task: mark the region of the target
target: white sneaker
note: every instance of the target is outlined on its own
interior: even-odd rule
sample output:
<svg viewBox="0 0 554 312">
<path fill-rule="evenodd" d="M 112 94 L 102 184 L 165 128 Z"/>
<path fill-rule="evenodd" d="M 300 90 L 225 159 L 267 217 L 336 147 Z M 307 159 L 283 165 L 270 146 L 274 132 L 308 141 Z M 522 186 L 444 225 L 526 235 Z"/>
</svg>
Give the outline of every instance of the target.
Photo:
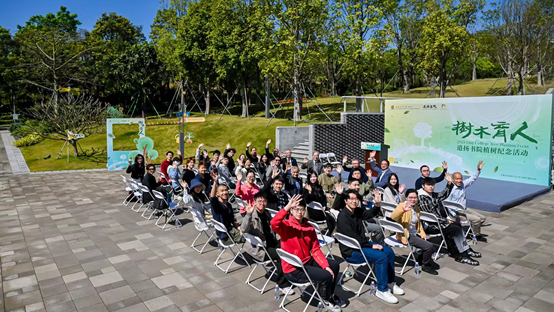
<svg viewBox="0 0 554 312">
<path fill-rule="evenodd" d="M 384 292 L 377 290 L 376 293 L 376 297 L 386 302 L 391 304 L 395 304 L 398 303 L 398 299 L 388 290 Z"/>
<path fill-rule="evenodd" d="M 389 289 L 391 290 L 392 294 L 397 295 L 404 295 L 405 293 L 406 292 L 394 283 L 391 285 L 389 285 Z"/>
<path fill-rule="evenodd" d="M 325 302 L 325 306 L 327 311 L 330 312 L 340 312 L 342 311 L 341 307 L 333 303 L 329 302 Z"/>
<path fill-rule="evenodd" d="M 294 291 L 292 288 L 292 286 L 285 288 L 280 288 L 280 290 L 281 294 L 286 295 L 294 295 L 295 292 Z"/>
</svg>

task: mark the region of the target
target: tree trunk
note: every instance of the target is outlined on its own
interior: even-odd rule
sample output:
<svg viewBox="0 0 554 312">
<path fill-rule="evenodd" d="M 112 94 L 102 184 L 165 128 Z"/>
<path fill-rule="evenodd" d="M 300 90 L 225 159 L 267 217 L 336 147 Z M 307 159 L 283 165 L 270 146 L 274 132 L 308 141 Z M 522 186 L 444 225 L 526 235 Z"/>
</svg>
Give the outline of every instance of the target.
<svg viewBox="0 0 554 312">
<path fill-rule="evenodd" d="M 74 151 L 74 157 L 78 157 L 79 155 L 77 145 L 77 140 L 69 140 L 68 143 L 73 147 Z"/>
<path fill-rule="evenodd" d="M 477 80 L 476 67 L 477 58 L 474 58 L 472 61 L 472 65 L 473 69 L 472 74 L 472 81 L 476 81 Z"/>
<path fill-rule="evenodd" d="M 543 68 L 542 70 L 542 65 L 538 65 L 537 78 L 537 84 L 539 87 L 543 86 L 542 81 L 542 74 Z"/>
<path fill-rule="evenodd" d="M 242 93 L 242 112 L 241 117 L 245 118 L 246 116 L 247 118 L 248 102 L 248 96 L 247 91 L 246 84 L 243 84 Z"/>
<path fill-rule="evenodd" d="M 445 98 L 445 96 L 447 84 L 446 65 L 446 61 L 442 61 L 439 75 L 439 84 L 440 88 L 439 97 L 441 98 Z"/>
<path fill-rule="evenodd" d="M 205 92 L 204 92 L 205 108 L 205 114 L 208 115 L 210 114 L 210 88 L 206 88 Z"/>
<path fill-rule="evenodd" d="M 299 121 L 303 120 L 302 119 L 302 96 L 301 87 L 298 75 L 297 74 L 297 69 L 295 69 L 295 73 L 293 91 L 294 101 L 295 115 L 293 116 L 294 120 Z"/>
<path fill-rule="evenodd" d="M 354 93 L 355 96 L 360 96 L 360 81 L 357 77 L 356 82 Z M 356 98 L 356 112 L 361 112 L 362 104 L 362 99 L 360 98 Z"/>
</svg>

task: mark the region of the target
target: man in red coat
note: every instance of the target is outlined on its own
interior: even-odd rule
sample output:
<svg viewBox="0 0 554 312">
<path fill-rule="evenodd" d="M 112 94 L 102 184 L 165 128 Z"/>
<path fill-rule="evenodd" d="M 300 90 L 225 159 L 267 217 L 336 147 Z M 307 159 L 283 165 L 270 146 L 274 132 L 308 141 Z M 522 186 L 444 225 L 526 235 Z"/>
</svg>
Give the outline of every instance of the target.
<svg viewBox="0 0 554 312">
<path fill-rule="evenodd" d="M 172 151 L 168 151 L 166 154 L 166 158 L 161 164 L 160 172 L 163 173 L 164 177 L 162 177 L 161 182 L 164 183 L 170 183 L 172 179 L 169 179 L 168 172 L 168 167 L 172 164 L 174 155 Z M 182 157 L 180 152 L 178 149 L 177 153 L 182 164 Z"/>
</svg>

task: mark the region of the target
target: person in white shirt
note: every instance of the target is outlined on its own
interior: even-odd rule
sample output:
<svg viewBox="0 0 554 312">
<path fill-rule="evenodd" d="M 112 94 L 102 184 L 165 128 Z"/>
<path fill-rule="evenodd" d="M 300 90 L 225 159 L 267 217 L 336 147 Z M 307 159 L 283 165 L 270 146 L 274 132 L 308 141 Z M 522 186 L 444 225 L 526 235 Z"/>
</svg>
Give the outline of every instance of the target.
<svg viewBox="0 0 554 312">
<path fill-rule="evenodd" d="M 453 180 L 454 186 L 447 200 L 458 203 L 466 207 L 466 188 L 472 185 L 476 181 L 479 176 L 484 163 L 483 161 L 479 161 L 477 168 L 477 171 L 472 174 L 468 179 L 463 180 L 463 175 L 459 172 L 455 172 L 453 175 Z M 486 221 L 486 217 L 479 213 L 474 210 L 468 208 L 466 211 L 467 219 L 471 224 L 473 230 L 477 240 L 483 242 L 487 242 L 487 240 L 481 233 L 481 225 Z"/>
</svg>

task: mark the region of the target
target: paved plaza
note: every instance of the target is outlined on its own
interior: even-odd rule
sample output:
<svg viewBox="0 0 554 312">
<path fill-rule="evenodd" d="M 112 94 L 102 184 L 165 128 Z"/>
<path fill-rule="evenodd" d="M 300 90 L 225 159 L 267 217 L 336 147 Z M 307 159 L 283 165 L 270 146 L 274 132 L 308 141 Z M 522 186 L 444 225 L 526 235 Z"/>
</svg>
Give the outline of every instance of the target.
<svg viewBox="0 0 554 312">
<path fill-rule="evenodd" d="M 273 297 L 272 282 L 263 296 L 244 283 L 250 268 L 235 264 L 227 276 L 212 264 L 218 253 L 217 247 L 209 246 L 202 256 L 189 247 L 197 233 L 188 213 L 181 215 L 184 227 L 162 230 L 122 204 L 125 194 L 119 172 L 93 171 L 82 172 L 12 175 L 8 172 L 0 173 L 0 248 L 2 288 L 1 311 L 234 311 L 278 311 L 278 303 Z M 554 311 L 554 195 L 549 194 L 501 213 L 486 213 L 488 226 L 482 229 L 488 236 L 489 244 L 480 243 L 474 248 L 482 252 L 481 265 L 476 267 L 460 264 L 448 257 L 437 260 L 441 266 L 438 277 L 423 273 L 417 277 L 411 270 L 396 279 L 407 292 L 398 305 L 389 305 L 369 295 L 368 285 L 358 299 L 340 289 L 337 294 L 350 302 L 345 311 L 511 311 Z M 291 311 L 301 311 L 305 304 L 298 300 L 289 306 Z M 359 282 L 351 279 L 349 286 L 358 286 Z M 334 247 L 334 255 L 340 255 L 338 248 Z M 397 254 L 404 254 L 404 250 L 396 250 Z"/>
</svg>

